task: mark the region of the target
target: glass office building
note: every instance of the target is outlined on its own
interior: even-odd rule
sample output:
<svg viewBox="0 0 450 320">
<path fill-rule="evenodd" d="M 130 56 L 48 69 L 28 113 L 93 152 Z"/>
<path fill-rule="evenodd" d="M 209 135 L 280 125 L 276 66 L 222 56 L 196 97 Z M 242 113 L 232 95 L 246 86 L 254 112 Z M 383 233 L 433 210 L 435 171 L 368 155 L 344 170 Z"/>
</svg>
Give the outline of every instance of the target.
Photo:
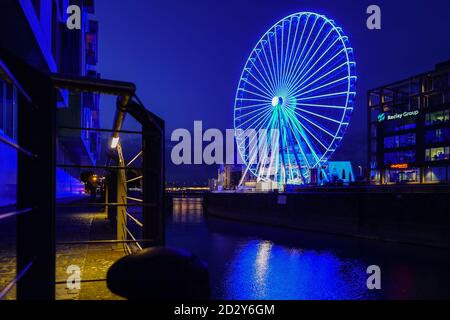
<svg viewBox="0 0 450 320">
<path fill-rule="evenodd" d="M 368 92 L 369 157 L 370 181 L 375 184 L 449 184 L 450 178 L 450 61 L 437 65 L 434 70 L 399 82 L 374 89 Z"/>
<path fill-rule="evenodd" d="M 96 70 L 98 50 L 98 23 L 95 19 L 95 0 L 0 0 L 0 48 L 6 48 L 12 53 L 36 69 L 46 73 L 59 73 L 77 76 L 97 78 L 99 75 Z M 90 93 L 70 93 L 60 89 L 58 96 L 58 118 L 64 125 L 69 126 L 95 129 L 100 127 L 99 95 Z M 57 159 L 64 164 L 75 164 L 96 165 L 100 156 L 100 136 L 96 131 L 75 131 L 57 141 Z M 17 88 L 8 76 L 8 71 L 0 58 L 0 140 L 13 144 L 17 142 Z M 0 207 L 15 204 L 16 186 L 17 151 L 0 142 Z M 80 170 L 57 169 L 57 197 L 72 196 L 84 191 L 84 186 L 80 181 Z M 81 8 L 82 19 L 81 30 L 69 30 L 66 25 L 68 4 L 77 5 Z"/>
</svg>

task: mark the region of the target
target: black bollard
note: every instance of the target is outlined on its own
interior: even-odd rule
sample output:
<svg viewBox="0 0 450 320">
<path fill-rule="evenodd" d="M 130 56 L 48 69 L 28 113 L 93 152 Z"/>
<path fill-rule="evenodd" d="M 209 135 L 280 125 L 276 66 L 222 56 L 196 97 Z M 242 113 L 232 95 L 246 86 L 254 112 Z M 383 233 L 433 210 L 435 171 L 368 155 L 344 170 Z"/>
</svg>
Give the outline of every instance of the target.
<svg viewBox="0 0 450 320">
<path fill-rule="evenodd" d="M 108 271 L 107 276 L 107 284 L 109 289 L 114 293 L 130 300 L 206 300 L 210 298 L 210 290 L 209 273 L 204 262 L 190 252 L 179 249 L 160 247 L 156 247 L 143 250 L 143 251 L 122 258 L 112 265 Z"/>
</svg>

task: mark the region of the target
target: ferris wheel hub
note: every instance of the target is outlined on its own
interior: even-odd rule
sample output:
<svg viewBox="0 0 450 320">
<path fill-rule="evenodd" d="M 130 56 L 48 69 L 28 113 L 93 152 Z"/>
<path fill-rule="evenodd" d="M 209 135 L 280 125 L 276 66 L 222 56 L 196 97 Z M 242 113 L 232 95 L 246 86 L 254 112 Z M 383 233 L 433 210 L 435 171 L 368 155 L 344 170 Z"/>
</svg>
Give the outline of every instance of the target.
<svg viewBox="0 0 450 320">
<path fill-rule="evenodd" d="M 274 107 L 279 106 L 283 106 L 284 102 L 284 101 L 283 97 L 279 96 L 275 96 L 272 100 L 272 106 Z"/>
</svg>

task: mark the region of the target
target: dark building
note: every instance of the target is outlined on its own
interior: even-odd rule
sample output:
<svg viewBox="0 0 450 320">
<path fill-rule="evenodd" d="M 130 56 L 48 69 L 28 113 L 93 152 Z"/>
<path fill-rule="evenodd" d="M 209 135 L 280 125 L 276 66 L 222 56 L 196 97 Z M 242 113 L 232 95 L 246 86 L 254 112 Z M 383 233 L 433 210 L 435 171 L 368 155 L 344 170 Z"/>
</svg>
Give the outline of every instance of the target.
<svg viewBox="0 0 450 320">
<path fill-rule="evenodd" d="M 35 68 L 43 72 L 59 73 L 96 78 L 98 27 L 98 23 L 93 19 L 94 9 L 94 0 L 1 0 L 0 5 L 0 47 L 7 49 Z M 60 89 L 58 100 L 58 119 L 66 126 L 89 128 L 96 128 L 100 127 L 99 116 L 99 97 L 94 94 L 69 93 Z M 89 165 L 95 165 L 99 157 L 100 145 L 100 136 L 94 131 L 75 131 L 58 140 L 57 149 L 58 162 L 67 164 L 78 163 Z M 8 70 L 0 59 L 0 139 L 13 144 L 17 141 L 17 103 L 18 89 L 7 76 Z M 0 142 L 0 206 L 15 204 L 17 158 L 17 151 Z M 79 181 L 80 175 L 79 170 L 57 169 L 57 195 L 61 197 L 82 192 L 85 186 Z M 82 15 L 81 30 L 69 30 L 66 25 L 68 4 L 80 6 Z"/>
<path fill-rule="evenodd" d="M 449 184 L 450 177 L 450 61 L 437 65 L 434 70 L 399 82 L 374 89 L 368 92 L 369 157 L 370 179 L 373 184 L 397 184 L 401 183 L 416 184 Z"/>
</svg>

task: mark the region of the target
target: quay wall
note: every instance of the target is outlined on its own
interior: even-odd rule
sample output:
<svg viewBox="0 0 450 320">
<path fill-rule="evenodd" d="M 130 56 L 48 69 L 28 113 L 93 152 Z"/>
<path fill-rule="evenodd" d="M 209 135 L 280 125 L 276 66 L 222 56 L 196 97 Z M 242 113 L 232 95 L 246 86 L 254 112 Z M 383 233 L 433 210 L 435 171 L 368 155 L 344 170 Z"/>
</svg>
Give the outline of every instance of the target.
<svg viewBox="0 0 450 320">
<path fill-rule="evenodd" d="M 373 239 L 450 248 L 450 193 L 408 193 L 348 192 L 329 191 L 331 192 L 312 192 L 279 194 L 273 193 L 209 193 L 204 195 L 205 214 L 217 217 L 297 229 L 308 231 L 322 232 Z"/>
</svg>

